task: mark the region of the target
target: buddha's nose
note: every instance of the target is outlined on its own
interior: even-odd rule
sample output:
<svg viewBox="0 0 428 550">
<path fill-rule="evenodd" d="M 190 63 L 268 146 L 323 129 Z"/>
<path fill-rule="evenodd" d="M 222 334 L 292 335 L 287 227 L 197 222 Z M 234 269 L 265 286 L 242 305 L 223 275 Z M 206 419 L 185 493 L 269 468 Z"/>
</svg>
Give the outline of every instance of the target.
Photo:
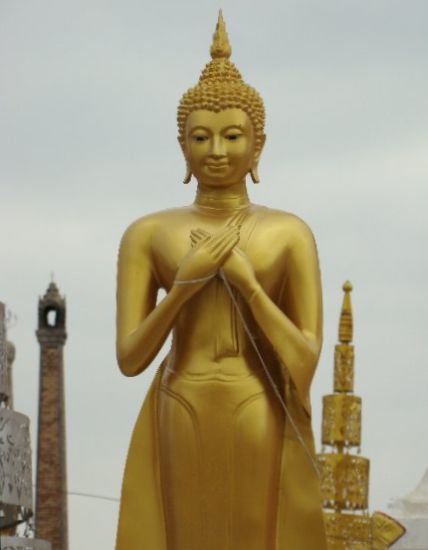
<svg viewBox="0 0 428 550">
<path fill-rule="evenodd" d="M 211 152 L 210 153 L 213 158 L 217 159 L 221 158 L 225 156 L 225 152 L 222 138 L 219 136 L 214 136 L 212 142 Z"/>
</svg>

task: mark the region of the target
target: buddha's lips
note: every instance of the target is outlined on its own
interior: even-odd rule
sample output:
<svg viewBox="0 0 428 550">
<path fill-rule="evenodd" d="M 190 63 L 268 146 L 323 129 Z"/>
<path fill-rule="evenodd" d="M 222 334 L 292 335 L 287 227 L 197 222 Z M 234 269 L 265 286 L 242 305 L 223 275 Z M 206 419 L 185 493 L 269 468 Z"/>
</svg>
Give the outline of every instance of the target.
<svg viewBox="0 0 428 550">
<path fill-rule="evenodd" d="M 223 168 L 228 166 L 228 164 L 226 163 L 206 163 L 206 166 L 210 168 Z"/>
</svg>

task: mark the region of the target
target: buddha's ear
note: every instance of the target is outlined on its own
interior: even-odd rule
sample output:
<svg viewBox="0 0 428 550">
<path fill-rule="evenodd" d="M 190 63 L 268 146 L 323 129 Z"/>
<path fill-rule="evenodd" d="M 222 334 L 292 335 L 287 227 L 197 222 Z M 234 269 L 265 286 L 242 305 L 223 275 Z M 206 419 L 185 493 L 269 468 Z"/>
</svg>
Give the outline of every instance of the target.
<svg viewBox="0 0 428 550">
<path fill-rule="evenodd" d="M 190 183 L 192 177 L 192 173 L 190 168 L 187 162 L 186 163 L 186 171 L 185 176 L 183 180 L 183 183 L 186 184 Z"/>
<path fill-rule="evenodd" d="M 260 179 L 258 173 L 258 165 L 261 153 L 263 149 L 266 140 L 266 136 L 264 133 L 259 143 L 256 151 L 255 152 L 253 161 L 252 166 L 251 166 L 249 171 L 252 181 L 256 184 L 260 182 Z"/>
<path fill-rule="evenodd" d="M 260 139 L 259 143 L 257 144 L 257 148 L 255 152 L 254 159 L 256 164 L 257 163 L 258 165 L 259 160 L 265 144 L 266 140 L 266 134 L 263 134 Z"/>
<path fill-rule="evenodd" d="M 181 142 L 180 137 L 177 137 L 177 140 L 184 155 L 186 158 L 185 147 L 184 149 L 184 144 Z"/>
<path fill-rule="evenodd" d="M 260 181 L 258 173 L 258 167 L 256 163 L 254 163 L 249 172 L 252 180 L 254 184 L 258 184 Z"/>
<path fill-rule="evenodd" d="M 181 149 L 185 158 L 186 166 L 186 171 L 185 176 L 182 183 L 186 184 L 190 183 L 192 177 L 192 173 L 189 165 L 187 161 L 185 149 L 179 137 L 177 137 Z"/>
</svg>

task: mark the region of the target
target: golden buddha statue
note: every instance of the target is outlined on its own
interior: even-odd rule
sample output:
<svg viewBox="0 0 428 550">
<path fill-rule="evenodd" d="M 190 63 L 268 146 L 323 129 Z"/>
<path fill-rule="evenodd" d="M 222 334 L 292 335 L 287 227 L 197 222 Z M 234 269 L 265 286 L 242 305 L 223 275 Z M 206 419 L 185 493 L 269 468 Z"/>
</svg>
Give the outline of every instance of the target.
<svg viewBox="0 0 428 550">
<path fill-rule="evenodd" d="M 116 550 L 326 550 L 326 544 L 311 424 L 309 391 L 321 348 L 322 332 L 322 310 L 320 276 L 315 243 L 310 229 L 297 216 L 250 203 L 246 188 L 247 173 L 257 183 L 257 166 L 264 143 L 264 105 L 258 93 L 244 82 L 239 72 L 229 59 L 231 51 L 221 12 L 211 48 L 211 61 L 205 68 L 197 85 L 184 94 L 178 109 L 179 141 L 187 163 L 186 184 L 195 176 L 198 186 L 194 204 L 141 217 L 127 229 L 121 243 L 118 268 L 117 315 L 117 358 L 125 376 L 136 376 L 149 366 L 172 330 L 172 348 L 157 373 L 134 429 L 124 476 Z M 157 303 L 158 289 L 165 289 L 167 295 Z"/>
</svg>

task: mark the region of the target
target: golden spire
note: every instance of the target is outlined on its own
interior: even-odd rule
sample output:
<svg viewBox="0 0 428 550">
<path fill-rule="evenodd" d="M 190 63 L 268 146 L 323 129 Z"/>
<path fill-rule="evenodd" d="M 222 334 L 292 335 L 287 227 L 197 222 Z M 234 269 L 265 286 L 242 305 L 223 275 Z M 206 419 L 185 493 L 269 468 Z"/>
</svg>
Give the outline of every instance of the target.
<svg viewBox="0 0 428 550">
<path fill-rule="evenodd" d="M 347 280 L 343 285 L 343 290 L 345 293 L 343 299 L 342 307 L 339 326 L 339 341 L 344 344 L 347 344 L 351 342 L 353 338 L 353 324 L 352 311 L 351 298 L 350 294 L 353 288 L 351 283 Z"/>
<path fill-rule="evenodd" d="M 212 59 L 223 58 L 229 59 L 232 52 L 223 16 L 222 10 L 220 8 L 216 30 L 213 36 L 213 42 L 210 51 Z"/>
<path fill-rule="evenodd" d="M 339 324 L 339 342 L 335 347 L 335 360 L 334 383 L 334 388 L 335 392 L 353 392 L 354 376 L 354 348 L 351 343 L 353 338 L 353 322 L 351 298 L 352 284 L 347 280 L 342 287 L 344 293 Z"/>
<path fill-rule="evenodd" d="M 369 478 L 370 460 L 360 455 L 362 414 L 362 399 L 354 394 L 354 348 L 352 344 L 353 330 L 353 323 L 351 299 L 352 284 L 347 280 L 342 287 L 344 292 L 339 324 L 339 342 L 335 347 L 334 393 L 323 397 L 322 443 L 324 449 L 318 456 L 318 463 L 321 473 L 321 488 L 329 550 L 348 550 L 352 548 L 363 550 L 377 550 L 389 548 L 403 533 L 403 529 L 390 517 L 377 512 L 370 517 L 368 509 L 369 505 Z M 352 452 L 355 448 L 359 449 L 357 455 Z M 329 452 L 324 450 L 325 446 L 330 448 Z"/>
</svg>

